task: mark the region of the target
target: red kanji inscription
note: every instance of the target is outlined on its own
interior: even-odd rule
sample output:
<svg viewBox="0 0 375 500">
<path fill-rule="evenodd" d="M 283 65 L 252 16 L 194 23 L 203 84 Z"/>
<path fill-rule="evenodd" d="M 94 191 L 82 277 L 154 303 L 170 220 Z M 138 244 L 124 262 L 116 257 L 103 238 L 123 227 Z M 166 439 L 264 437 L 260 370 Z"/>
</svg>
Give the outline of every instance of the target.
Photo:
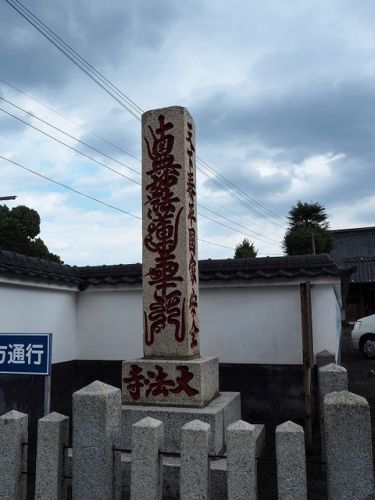
<svg viewBox="0 0 375 500">
<path fill-rule="evenodd" d="M 199 394 L 199 390 L 192 387 L 189 384 L 195 375 L 190 371 L 188 366 L 177 366 L 176 368 L 181 374 L 174 379 L 168 378 L 168 374 L 164 371 L 163 367 L 156 365 L 154 370 L 149 370 L 143 376 L 143 369 L 137 365 L 131 365 L 130 368 L 129 376 L 123 378 L 126 388 L 129 393 L 131 398 L 135 401 L 139 400 L 144 390 L 145 392 L 144 396 L 148 398 L 153 397 L 169 397 L 173 394 L 178 394 L 184 391 L 188 397 L 192 397 Z"/>
<path fill-rule="evenodd" d="M 123 378 L 124 383 L 127 384 L 126 388 L 130 395 L 133 400 L 138 400 L 141 394 L 141 390 L 145 384 L 145 377 L 141 374 L 143 369 L 136 365 L 131 365 L 129 375 L 129 377 Z"/>
<path fill-rule="evenodd" d="M 196 234 L 194 226 L 193 228 L 189 228 L 189 250 L 195 257 L 196 249 Z"/>
<path fill-rule="evenodd" d="M 185 339 L 184 308 L 185 303 L 182 299 L 182 292 L 177 289 L 177 282 L 184 281 L 179 272 L 179 264 L 174 253 L 178 242 L 178 232 L 180 219 L 183 207 L 178 207 L 181 200 L 174 193 L 173 189 L 178 182 L 181 166 L 175 162 L 173 153 L 174 137 L 170 132 L 173 128 L 173 123 L 165 121 L 165 117 L 161 114 L 158 118 L 159 126 L 155 131 L 149 125 L 149 130 L 153 140 L 152 145 L 146 137 L 145 139 L 148 155 L 152 163 L 152 168 L 145 173 L 152 180 L 146 187 L 147 196 L 146 205 L 148 205 L 147 216 L 150 222 L 147 227 L 147 233 L 144 239 L 145 248 L 156 255 L 154 266 L 150 268 L 146 274 L 148 278 L 148 285 L 155 288 L 153 295 L 154 301 L 150 304 L 148 312 L 144 311 L 145 333 L 145 345 L 153 345 L 156 335 L 163 331 L 167 325 L 173 325 L 175 338 L 179 343 Z"/>
<path fill-rule="evenodd" d="M 176 378 L 177 387 L 170 392 L 178 394 L 184 392 L 190 397 L 199 394 L 199 391 L 190 386 L 189 387 L 189 382 L 193 379 L 194 375 L 189 370 L 188 366 L 177 366 L 177 370 L 182 374 Z"/>
<path fill-rule="evenodd" d="M 195 319 L 197 315 L 198 303 L 197 293 L 195 288 L 197 285 L 197 272 L 196 249 L 196 229 L 195 231 L 196 215 L 195 209 L 196 203 L 196 192 L 194 170 L 194 164 L 193 160 L 195 152 L 193 141 L 193 127 L 191 123 L 188 123 L 188 130 L 186 139 L 187 143 L 187 152 L 189 159 L 189 170 L 187 176 L 187 186 L 186 191 L 189 199 L 188 208 L 189 234 L 189 247 L 190 257 L 188 266 L 192 288 L 189 300 L 189 309 L 193 317 L 193 321 L 189 331 L 190 341 L 190 346 L 192 349 L 198 345 L 197 339 L 199 334 L 199 329 L 196 323 Z"/>
<path fill-rule="evenodd" d="M 169 394 L 169 389 L 175 387 L 175 382 L 167 378 L 168 374 L 164 371 L 162 367 L 155 365 L 156 373 L 148 370 L 147 374 L 150 380 L 148 388 L 146 392 L 146 396 L 157 396 L 161 395 L 168 396 Z"/>
<path fill-rule="evenodd" d="M 195 258 L 191 255 L 189 263 L 189 268 L 190 278 L 193 285 L 197 283 L 197 267 Z"/>
</svg>

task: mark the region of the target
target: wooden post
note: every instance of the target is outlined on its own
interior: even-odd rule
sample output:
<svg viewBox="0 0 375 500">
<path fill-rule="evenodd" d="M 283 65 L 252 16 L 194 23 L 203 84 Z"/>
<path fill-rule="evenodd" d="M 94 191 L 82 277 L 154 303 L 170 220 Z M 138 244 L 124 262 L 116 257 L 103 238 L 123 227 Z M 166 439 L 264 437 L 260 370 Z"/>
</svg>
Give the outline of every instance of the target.
<svg viewBox="0 0 375 500">
<path fill-rule="evenodd" d="M 300 284 L 301 313 L 302 331 L 303 361 L 303 374 L 304 396 L 304 406 L 305 420 L 304 424 L 306 451 L 308 454 L 311 450 L 312 442 L 312 396 L 311 392 L 312 380 L 312 370 L 314 363 L 313 345 L 312 322 L 311 293 L 311 283 L 308 281 Z"/>
</svg>

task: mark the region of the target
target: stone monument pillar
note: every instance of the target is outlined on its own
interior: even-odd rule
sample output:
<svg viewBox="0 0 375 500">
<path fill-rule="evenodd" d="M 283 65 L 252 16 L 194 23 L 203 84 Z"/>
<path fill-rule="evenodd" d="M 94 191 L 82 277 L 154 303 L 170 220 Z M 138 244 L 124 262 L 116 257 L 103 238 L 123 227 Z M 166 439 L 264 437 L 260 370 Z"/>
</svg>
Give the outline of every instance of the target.
<svg viewBox="0 0 375 500">
<path fill-rule="evenodd" d="M 175 451 L 175 445 L 179 440 L 180 426 L 195 417 L 209 422 L 217 428 L 240 418 L 240 402 L 238 393 L 219 394 L 218 377 L 218 357 L 201 357 L 199 347 L 199 302 L 198 277 L 195 132 L 194 122 L 188 111 L 184 107 L 174 106 L 145 112 L 142 117 L 142 187 L 143 289 L 143 358 L 123 362 L 122 393 L 124 424 L 127 429 L 126 435 L 130 433 L 130 422 L 151 415 L 172 425 L 166 425 L 166 440 L 170 445 L 169 451 Z M 211 449 L 217 452 L 223 445 L 223 436 L 219 437 L 213 433 Z M 174 424 L 175 435 L 169 435 Z"/>
<path fill-rule="evenodd" d="M 190 358 L 199 356 L 199 314 L 198 297 L 196 184 L 195 167 L 195 136 L 194 123 L 186 108 L 174 107 L 168 109 L 149 111 L 142 116 L 143 150 L 142 160 L 143 168 L 142 196 L 143 210 L 143 251 L 144 355 L 153 358 Z"/>
<path fill-rule="evenodd" d="M 142 157 L 143 251 L 143 342 L 144 358 L 133 361 L 125 361 L 123 367 L 123 402 L 202 407 L 218 395 L 218 358 L 199 357 L 199 319 L 196 188 L 195 159 L 195 131 L 193 119 L 185 108 L 175 106 L 143 113 L 142 124 L 143 152 Z"/>
</svg>

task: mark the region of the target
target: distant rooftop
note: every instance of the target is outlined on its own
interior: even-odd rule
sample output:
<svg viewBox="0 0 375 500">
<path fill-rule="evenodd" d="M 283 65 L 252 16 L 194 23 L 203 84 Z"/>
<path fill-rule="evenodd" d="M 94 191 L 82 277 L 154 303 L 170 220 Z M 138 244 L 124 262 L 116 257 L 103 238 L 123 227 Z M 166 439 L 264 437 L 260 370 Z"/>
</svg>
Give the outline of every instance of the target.
<svg viewBox="0 0 375 500">
<path fill-rule="evenodd" d="M 327 254 L 314 255 L 252 258 L 211 260 L 199 260 L 199 276 L 201 281 L 246 281 L 281 278 L 287 279 L 301 277 L 339 276 L 350 273 L 350 269 L 342 270 Z M 0 276 L 7 276 L 27 280 L 54 282 L 64 284 L 77 285 L 82 289 L 92 286 L 142 283 L 142 264 L 126 264 L 78 267 L 61 264 L 4 250 L 0 250 Z"/>
<path fill-rule="evenodd" d="M 370 283 L 375 282 L 375 226 L 373 227 L 368 227 L 344 229 L 332 230 L 330 231 L 333 241 L 333 247 L 330 253 L 331 257 L 341 266 L 345 267 L 355 265 L 358 270 L 350 276 L 350 283 Z"/>
<path fill-rule="evenodd" d="M 365 227 L 363 228 L 357 228 L 333 230 L 330 231 L 333 239 L 333 248 L 330 254 L 334 259 L 338 258 L 339 259 L 357 257 L 375 257 L 375 227 Z"/>
</svg>

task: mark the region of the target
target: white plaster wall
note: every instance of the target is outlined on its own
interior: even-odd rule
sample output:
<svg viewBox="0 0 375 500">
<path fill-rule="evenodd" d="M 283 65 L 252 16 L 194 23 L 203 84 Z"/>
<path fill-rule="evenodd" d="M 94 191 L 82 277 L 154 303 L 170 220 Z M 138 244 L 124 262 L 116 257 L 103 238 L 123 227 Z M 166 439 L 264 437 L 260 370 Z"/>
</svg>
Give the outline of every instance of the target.
<svg viewBox="0 0 375 500">
<path fill-rule="evenodd" d="M 230 288 L 222 288 L 202 289 L 200 294 L 201 304 L 201 352 L 208 355 L 219 355 L 221 362 L 228 363 L 292 364 L 302 362 L 301 352 L 302 346 L 299 313 L 299 287 L 284 286 L 262 287 Z"/>
<path fill-rule="evenodd" d="M 82 292 L 69 291 L 56 288 L 41 288 L 0 283 L 0 332 L 53 332 L 53 363 L 75 359 L 118 360 L 130 359 L 142 356 L 142 303 L 141 290 L 137 288 L 123 289 L 119 288 L 93 289 Z M 201 355 L 218 356 L 223 363 L 297 364 L 302 362 L 302 350 L 299 283 L 292 285 L 269 284 L 242 287 L 224 286 L 204 286 L 200 288 Z M 335 294 L 333 284 L 314 284 L 312 290 L 314 349 L 315 354 L 325 348 L 338 354 L 341 323 L 339 299 Z"/>
<path fill-rule="evenodd" d="M 85 291 L 80 293 L 78 299 L 78 309 L 77 324 L 78 328 L 77 345 L 77 359 L 106 360 L 121 360 L 130 359 L 142 356 L 142 298 L 140 289 L 124 290 L 114 290 L 103 291 Z"/>
<path fill-rule="evenodd" d="M 314 353 L 316 354 L 325 349 L 335 353 L 337 360 L 339 352 L 341 331 L 341 308 L 334 289 L 331 285 L 320 285 L 317 287 L 312 287 L 312 318 L 314 339 Z"/>
<path fill-rule="evenodd" d="M 302 347 L 299 284 L 240 287 L 200 287 L 201 355 L 219 356 L 221 363 L 232 363 L 297 364 L 302 363 Z M 130 359 L 142 356 L 142 298 L 140 289 L 96 291 L 88 290 L 79 294 L 78 305 L 78 326 L 77 359 Z M 312 295 L 314 345 L 315 354 L 325 348 L 337 353 L 338 346 L 337 301 L 332 284 L 313 286 Z"/>
<path fill-rule="evenodd" d="M 76 359 L 76 292 L 72 291 L 19 285 L 12 285 L 0 283 L 0 331 L 12 333 L 53 333 L 52 348 L 52 363 L 56 363 Z"/>
</svg>

